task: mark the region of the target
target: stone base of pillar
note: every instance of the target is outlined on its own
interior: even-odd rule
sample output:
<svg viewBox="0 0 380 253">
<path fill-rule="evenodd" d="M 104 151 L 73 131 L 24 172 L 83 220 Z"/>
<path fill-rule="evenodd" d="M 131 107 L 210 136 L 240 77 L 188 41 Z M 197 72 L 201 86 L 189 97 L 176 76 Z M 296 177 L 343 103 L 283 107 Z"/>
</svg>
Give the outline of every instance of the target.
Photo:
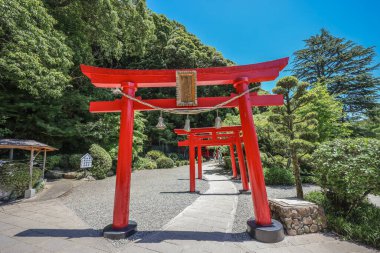
<svg viewBox="0 0 380 253">
<path fill-rule="evenodd" d="M 34 197 L 36 193 L 35 189 L 29 189 L 25 191 L 24 196 L 26 199 Z"/>
<path fill-rule="evenodd" d="M 106 226 L 103 230 L 103 236 L 108 239 L 115 240 L 125 239 L 126 238 L 132 235 L 137 232 L 137 223 L 134 221 L 129 220 L 129 224 L 127 227 L 120 229 L 114 229 L 112 228 L 112 224 Z"/>
<path fill-rule="evenodd" d="M 285 238 L 284 231 L 283 227 L 281 223 L 277 221 L 272 219 L 272 224 L 269 226 L 265 226 L 257 225 L 255 220 L 250 218 L 247 222 L 247 233 L 253 238 L 261 242 L 270 243 L 274 243 L 282 241 Z"/>
</svg>

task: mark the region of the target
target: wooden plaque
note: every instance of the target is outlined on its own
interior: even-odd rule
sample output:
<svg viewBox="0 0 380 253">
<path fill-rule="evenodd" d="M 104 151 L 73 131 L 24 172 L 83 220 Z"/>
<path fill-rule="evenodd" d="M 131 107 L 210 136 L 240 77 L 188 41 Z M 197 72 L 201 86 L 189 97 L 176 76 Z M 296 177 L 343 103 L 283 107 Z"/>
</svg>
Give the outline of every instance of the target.
<svg viewBox="0 0 380 253">
<path fill-rule="evenodd" d="M 176 102 L 177 100 L 177 106 L 197 106 L 197 87 L 196 85 L 197 75 L 196 71 L 176 71 L 176 87 L 177 97 Z"/>
</svg>

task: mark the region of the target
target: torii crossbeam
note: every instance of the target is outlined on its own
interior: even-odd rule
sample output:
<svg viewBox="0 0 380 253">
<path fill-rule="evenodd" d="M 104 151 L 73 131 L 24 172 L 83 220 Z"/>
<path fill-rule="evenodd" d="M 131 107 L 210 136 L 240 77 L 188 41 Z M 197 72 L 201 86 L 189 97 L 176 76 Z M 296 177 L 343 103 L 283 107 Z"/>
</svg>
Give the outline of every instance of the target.
<svg viewBox="0 0 380 253">
<path fill-rule="evenodd" d="M 202 160 L 201 147 L 214 146 L 229 146 L 230 152 L 232 169 L 233 173 L 233 178 L 237 178 L 237 170 L 235 160 L 234 146 L 236 146 L 238 156 L 239 166 L 243 190 L 246 191 L 249 189 L 243 152 L 242 147 L 242 137 L 240 136 L 241 126 L 229 126 L 218 128 L 213 127 L 199 128 L 193 128 L 189 131 L 185 131 L 184 129 L 175 129 L 174 132 L 179 135 L 186 135 L 187 139 L 178 142 L 178 146 L 189 146 L 190 192 L 195 192 L 195 147 L 197 147 L 198 153 L 198 179 L 202 179 Z"/>
<path fill-rule="evenodd" d="M 276 79 L 281 71 L 288 63 L 288 58 L 250 65 L 191 69 L 185 70 L 196 72 L 196 85 L 233 85 L 238 94 L 245 93 L 236 100 L 224 105 L 223 108 L 239 107 L 244 143 L 247 156 L 247 166 L 249 171 L 251 194 L 254 204 L 255 220 L 248 222 L 248 232 L 258 240 L 272 242 L 281 240 L 283 236 L 268 237 L 262 235 L 267 234 L 268 230 L 279 232 L 278 224 L 273 222 L 271 218 L 260 157 L 258 142 L 253 119 L 252 106 L 279 106 L 283 104 L 283 97 L 279 95 L 259 95 L 255 93 L 247 93 L 249 83 L 269 81 Z M 130 186 L 132 166 L 133 118 L 135 110 L 155 110 L 147 106 L 123 96 L 122 99 L 117 99 L 113 101 L 90 102 L 90 111 L 94 113 L 121 112 L 117 170 L 113 219 L 113 224 L 104 228 L 104 236 L 113 239 L 123 238 L 130 235 L 135 231 L 137 224 L 129 220 Z M 134 97 L 137 88 L 176 87 L 176 74 L 179 70 L 140 70 L 110 69 L 81 65 L 81 70 L 97 88 L 121 88 L 123 93 L 130 97 Z M 198 105 L 185 107 L 176 105 L 176 99 L 158 99 L 142 100 L 152 105 L 166 109 L 189 109 L 211 108 L 230 99 L 237 94 L 233 94 L 229 97 L 210 97 L 198 98 Z"/>
</svg>

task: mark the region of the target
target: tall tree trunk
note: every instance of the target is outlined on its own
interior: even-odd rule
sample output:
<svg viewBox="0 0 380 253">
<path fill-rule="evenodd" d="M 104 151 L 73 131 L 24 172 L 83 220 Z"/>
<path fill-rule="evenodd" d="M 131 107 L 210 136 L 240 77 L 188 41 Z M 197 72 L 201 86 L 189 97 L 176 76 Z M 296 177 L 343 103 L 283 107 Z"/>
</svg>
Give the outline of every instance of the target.
<svg viewBox="0 0 380 253">
<path fill-rule="evenodd" d="M 296 152 L 293 148 L 292 150 L 292 155 L 293 173 L 295 178 L 296 190 L 297 194 L 297 198 L 303 199 L 303 191 L 301 177 L 300 173 L 300 169 L 298 161 L 298 157 Z"/>
</svg>

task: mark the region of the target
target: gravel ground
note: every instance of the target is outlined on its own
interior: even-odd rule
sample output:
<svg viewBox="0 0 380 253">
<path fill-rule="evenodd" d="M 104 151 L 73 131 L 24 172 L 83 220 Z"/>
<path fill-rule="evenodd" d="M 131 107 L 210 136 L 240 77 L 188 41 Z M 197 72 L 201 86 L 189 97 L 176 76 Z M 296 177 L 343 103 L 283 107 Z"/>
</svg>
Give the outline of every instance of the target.
<svg viewBox="0 0 380 253">
<path fill-rule="evenodd" d="M 146 170 L 136 171 L 132 173 L 130 213 L 130 219 L 138 223 L 139 237 L 144 236 L 149 231 L 153 231 L 158 230 L 193 202 L 200 195 L 188 193 L 189 185 L 188 176 L 188 166 L 183 166 L 178 168 L 168 169 Z M 114 197 L 115 177 L 111 177 L 103 180 L 86 182 L 74 188 L 62 198 L 64 204 L 75 211 L 77 215 L 95 229 L 101 229 L 112 222 Z M 205 192 L 209 186 L 206 181 L 196 180 L 196 188 L 201 192 Z"/>
</svg>

